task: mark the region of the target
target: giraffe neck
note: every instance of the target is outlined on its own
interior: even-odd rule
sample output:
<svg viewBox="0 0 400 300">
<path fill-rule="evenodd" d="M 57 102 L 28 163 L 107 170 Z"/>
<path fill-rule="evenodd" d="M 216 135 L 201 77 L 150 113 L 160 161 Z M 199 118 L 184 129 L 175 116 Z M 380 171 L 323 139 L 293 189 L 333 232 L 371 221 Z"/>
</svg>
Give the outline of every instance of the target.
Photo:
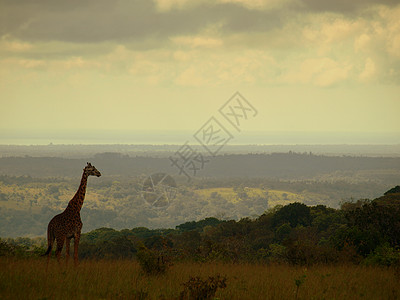
<svg viewBox="0 0 400 300">
<path fill-rule="evenodd" d="M 80 211 L 82 207 L 85 196 L 87 184 L 87 180 L 88 176 L 84 171 L 83 173 L 80 185 L 76 193 L 72 199 L 70 200 L 66 210 L 72 211 L 75 212 L 80 212 Z"/>
</svg>

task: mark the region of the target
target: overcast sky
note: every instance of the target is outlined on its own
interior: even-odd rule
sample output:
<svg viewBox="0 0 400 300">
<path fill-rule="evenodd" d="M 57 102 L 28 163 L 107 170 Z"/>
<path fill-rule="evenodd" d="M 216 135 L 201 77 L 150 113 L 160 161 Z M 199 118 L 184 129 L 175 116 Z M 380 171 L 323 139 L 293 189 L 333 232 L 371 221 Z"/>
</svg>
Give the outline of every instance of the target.
<svg viewBox="0 0 400 300">
<path fill-rule="evenodd" d="M 352 132 L 370 133 L 389 132 L 396 134 L 400 144 L 400 0 L 264 0 L 124 0 L 120 1 L 92 0 L 57 1 L 53 0 L 0 0 L 0 134 L 9 135 L 15 132 L 51 132 L 120 130 L 129 131 L 158 130 L 186 130 L 196 132 L 213 114 L 217 117 L 218 110 L 237 90 L 257 109 L 258 114 L 243 125 L 241 135 L 251 131 Z"/>
</svg>

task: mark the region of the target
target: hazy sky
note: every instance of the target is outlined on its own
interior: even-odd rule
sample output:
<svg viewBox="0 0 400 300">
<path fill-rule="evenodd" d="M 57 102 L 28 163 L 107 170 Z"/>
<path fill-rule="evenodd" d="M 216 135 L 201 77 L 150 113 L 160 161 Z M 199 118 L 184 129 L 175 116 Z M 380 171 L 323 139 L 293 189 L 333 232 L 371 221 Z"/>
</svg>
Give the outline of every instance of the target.
<svg viewBox="0 0 400 300">
<path fill-rule="evenodd" d="M 127 130 L 186 130 L 196 132 L 238 90 L 258 111 L 257 116 L 244 124 L 241 135 L 248 131 L 294 131 L 395 133 L 400 144 L 400 0 L 193 0 L 125 0 L 119 1 L 99 0 L 59 1 L 49 0 L 27 1 L 0 0 L 0 135 L 11 135 L 15 132 L 38 132 L 44 135 L 48 132 Z"/>
</svg>

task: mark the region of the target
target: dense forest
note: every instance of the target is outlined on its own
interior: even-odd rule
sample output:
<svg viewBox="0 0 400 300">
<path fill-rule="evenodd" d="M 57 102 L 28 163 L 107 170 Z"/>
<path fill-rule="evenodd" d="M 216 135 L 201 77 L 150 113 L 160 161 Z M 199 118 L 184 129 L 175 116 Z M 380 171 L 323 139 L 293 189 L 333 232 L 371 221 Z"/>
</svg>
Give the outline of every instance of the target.
<svg viewBox="0 0 400 300">
<path fill-rule="evenodd" d="M 84 234 L 81 240 L 79 256 L 83 259 L 103 259 L 132 258 L 136 257 L 145 251 L 165 261 L 180 261 L 191 260 L 203 262 L 208 261 L 237 262 L 241 261 L 252 262 L 274 262 L 305 265 L 320 263 L 342 263 L 346 262 L 383 265 L 388 266 L 400 263 L 400 251 L 398 247 L 400 240 L 400 186 L 397 186 L 374 200 L 360 200 L 342 203 L 341 209 L 329 208 L 323 205 L 310 206 L 296 202 L 270 209 L 256 218 L 243 218 L 239 220 L 222 220 L 210 217 L 199 221 L 190 221 L 179 225 L 174 229 L 150 229 L 142 227 L 117 231 L 111 228 L 100 228 Z M 1 240 L 0 255 L 38 255 L 44 251 L 44 239 L 15 238 Z"/>
</svg>

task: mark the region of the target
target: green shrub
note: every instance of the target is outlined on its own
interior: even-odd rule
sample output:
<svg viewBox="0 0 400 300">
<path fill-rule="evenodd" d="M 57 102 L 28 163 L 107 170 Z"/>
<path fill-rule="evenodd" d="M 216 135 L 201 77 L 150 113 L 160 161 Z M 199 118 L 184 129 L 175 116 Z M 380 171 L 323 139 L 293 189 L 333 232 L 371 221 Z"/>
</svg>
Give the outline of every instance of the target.
<svg viewBox="0 0 400 300">
<path fill-rule="evenodd" d="M 191 277 L 187 282 L 183 284 L 185 289 L 181 292 L 179 299 L 184 300 L 203 300 L 214 299 L 215 294 L 218 288 L 226 288 L 226 278 L 218 275 L 214 277 L 210 276 L 207 280 L 203 280 L 199 277 Z"/>
<path fill-rule="evenodd" d="M 268 254 L 270 263 L 271 262 L 277 262 L 281 263 L 283 262 L 287 262 L 287 249 L 285 246 L 278 244 L 270 244 L 269 247 Z"/>
<path fill-rule="evenodd" d="M 295 299 L 298 299 L 298 294 L 300 286 L 305 282 L 306 277 L 307 277 L 305 273 L 301 276 L 302 277 L 297 278 L 294 280 L 296 287 L 295 295 Z"/>
<path fill-rule="evenodd" d="M 35 245 L 27 246 L 19 245 L 12 243 L 10 243 L 0 239 L 0 257 L 3 256 L 27 257 L 38 257 L 42 255 L 45 251 L 45 249 L 41 247 Z"/>
<path fill-rule="evenodd" d="M 15 246 L 9 244 L 3 240 L 0 239 L 0 256 L 11 256 L 15 255 Z"/>
<path fill-rule="evenodd" d="M 373 253 L 369 254 L 365 260 L 364 261 L 365 264 L 370 265 L 393 266 L 396 266 L 400 264 L 400 251 L 393 248 L 388 245 L 390 244 L 385 244 L 379 246 L 375 249 Z"/>
<path fill-rule="evenodd" d="M 143 300 L 148 299 L 148 292 L 144 291 L 141 289 L 139 290 L 133 290 L 131 297 L 131 299 L 138 300 Z"/>
<path fill-rule="evenodd" d="M 149 249 L 145 247 L 143 243 L 139 243 L 138 247 L 139 249 L 136 255 L 139 263 L 144 273 L 148 275 L 154 275 L 161 274 L 165 273 L 171 264 L 170 260 L 158 250 Z"/>
</svg>

